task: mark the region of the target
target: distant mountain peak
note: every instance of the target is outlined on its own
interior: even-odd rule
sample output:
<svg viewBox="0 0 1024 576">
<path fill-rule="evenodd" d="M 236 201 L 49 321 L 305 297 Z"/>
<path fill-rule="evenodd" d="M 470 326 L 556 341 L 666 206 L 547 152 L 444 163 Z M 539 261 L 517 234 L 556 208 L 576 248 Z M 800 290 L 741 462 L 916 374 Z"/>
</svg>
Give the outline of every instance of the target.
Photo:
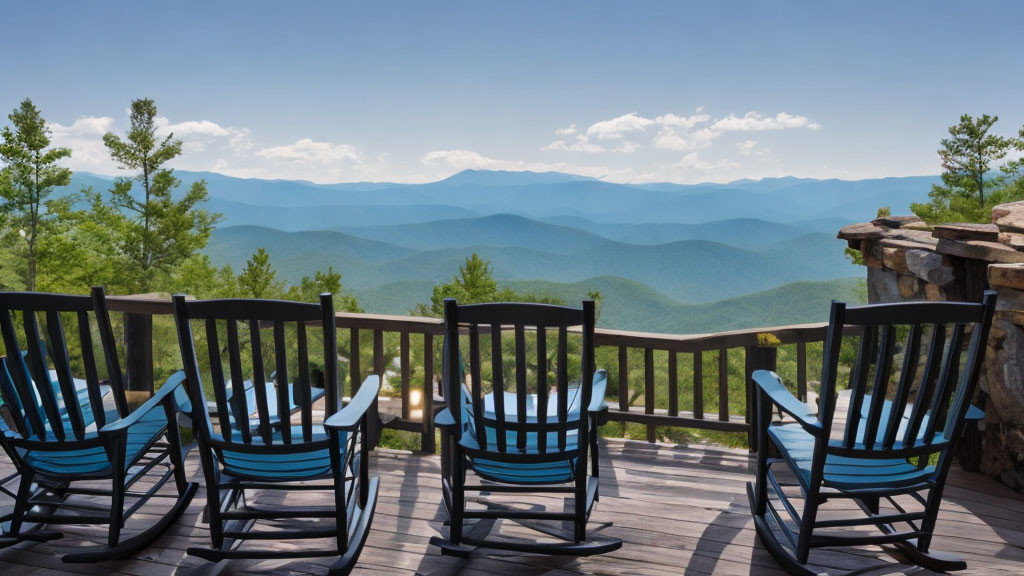
<svg viewBox="0 0 1024 576">
<path fill-rule="evenodd" d="M 584 176 L 550 171 L 546 172 L 495 170 L 477 170 L 469 169 L 457 173 L 439 182 L 441 183 L 459 185 L 519 186 L 541 184 L 555 184 L 584 181 L 595 181 L 596 179 Z"/>
</svg>

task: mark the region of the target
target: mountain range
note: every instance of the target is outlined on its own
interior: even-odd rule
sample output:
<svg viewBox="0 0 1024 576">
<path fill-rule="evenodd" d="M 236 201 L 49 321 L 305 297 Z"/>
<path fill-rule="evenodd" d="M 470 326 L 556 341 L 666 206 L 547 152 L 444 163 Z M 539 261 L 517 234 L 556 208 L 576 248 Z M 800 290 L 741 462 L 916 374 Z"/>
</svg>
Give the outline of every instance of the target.
<svg viewBox="0 0 1024 576">
<path fill-rule="evenodd" d="M 668 183 L 618 184 L 570 174 L 466 170 L 438 182 L 419 184 L 372 183 L 319 184 L 302 181 L 242 179 L 214 173 L 175 171 L 185 187 L 203 178 L 211 196 L 206 208 L 223 215 L 205 250 L 216 265 L 231 265 L 237 272 L 259 247 L 267 249 L 280 278 L 292 282 L 332 265 L 368 311 L 400 314 L 429 299 L 433 284 L 450 280 L 473 252 L 489 261 L 498 282 L 519 291 L 574 301 L 597 289 L 603 295 L 602 325 L 617 328 L 664 331 L 707 331 L 820 319 L 830 299 L 863 300 L 862 270 L 851 265 L 834 233 L 845 224 L 874 218 L 879 207 L 889 206 L 894 214 L 908 213 L 910 203 L 923 200 L 938 177 L 928 176 L 851 181 L 784 178 L 687 185 Z M 63 194 L 88 186 L 109 190 L 110 177 L 78 172 Z"/>
</svg>

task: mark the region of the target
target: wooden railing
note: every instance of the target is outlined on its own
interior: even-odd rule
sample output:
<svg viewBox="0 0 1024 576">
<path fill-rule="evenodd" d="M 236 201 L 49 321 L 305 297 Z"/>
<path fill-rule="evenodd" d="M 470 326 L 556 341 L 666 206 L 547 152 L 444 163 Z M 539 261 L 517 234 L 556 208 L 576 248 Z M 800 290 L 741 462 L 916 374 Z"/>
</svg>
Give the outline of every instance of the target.
<svg viewBox="0 0 1024 576">
<path fill-rule="evenodd" d="M 753 371 L 760 369 L 776 370 L 776 350 L 759 347 L 759 335 L 770 335 L 777 339 L 774 345 L 796 344 L 797 393 L 801 400 L 807 400 L 807 344 L 824 340 L 827 323 L 814 323 L 786 326 L 757 328 L 708 334 L 682 335 L 606 330 L 596 330 L 596 346 L 616 348 L 618 352 L 617 381 L 617 406 L 609 412 L 609 420 L 646 424 L 648 441 L 655 441 L 655 427 L 660 426 L 691 428 L 746 433 L 751 450 L 755 446 L 751 422 L 754 390 L 750 376 Z M 742 414 L 733 414 L 730 409 L 729 356 L 744 353 Z M 643 407 L 630 404 L 629 349 L 643 350 L 644 380 Z M 717 411 L 709 415 L 705 410 L 705 390 L 704 359 L 710 353 L 717 357 Z M 692 396 L 692 410 L 680 411 L 679 354 L 687 354 L 691 356 Z M 667 409 L 656 409 L 655 351 L 667 352 Z"/>
<path fill-rule="evenodd" d="M 660 426 L 704 429 L 747 434 L 751 448 L 754 444 L 751 414 L 753 387 L 749 376 L 755 369 L 775 369 L 775 353 L 759 347 L 758 334 L 770 334 L 778 340 L 777 345 L 796 344 L 796 392 L 803 401 L 807 399 L 807 345 L 824 340 L 826 323 L 749 329 L 709 334 L 678 335 L 599 329 L 595 332 L 597 347 L 617 349 L 617 366 L 598 366 L 609 371 L 609 395 L 618 397 L 611 400 L 608 421 L 638 423 L 646 426 L 648 441 L 656 440 L 655 429 Z M 398 396 L 381 399 L 381 422 L 385 427 L 421 434 L 421 450 L 432 452 L 436 449 L 433 415 L 443 404 L 435 401 L 435 378 L 441 367 L 434 366 L 435 348 L 442 346 L 443 322 L 436 318 L 337 313 L 336 328 L 349 331 L 349 389 L 342 394 L 351 394 L 367 373 L 385 374 L 391 358 L 386 357 L 384 342 L 385 333 L 398 334 Z M 125 313 L 127 366 L 129 370 L 153 370 L 152 343 L 144 337 L 152 334 L 152 315 L 171 315 L 170 299 L 155 295 L 109 296 L 109 309 Z M 733 414 L 729 382 L 729 358 L 742 353 L 744 358 L 741 411 Z M 643 405 L 632 405 L 629 363 L 630 350 L 643 351 Z M 689 355 L 692 380 L 692 410 L 681 410 L 681 398 L 679 380 L 680 355 Z M 706 389 L 704 361 L 709 354 L 717 355 L 717 393 L 711 389 L 717 405 L 710 414 L 705 408 Z M 667 407 L 657 408 L 655 352 L 667 355 Z M 411 335 L 421 335 L 423 343 L 422 379 L 413 383 Z M 372 348 L 372 366 L 368 371 L 361 363 L 359 355 L 368 332 Z M 132 381 L 153 387 L 150 375 Z"/>
</svg>

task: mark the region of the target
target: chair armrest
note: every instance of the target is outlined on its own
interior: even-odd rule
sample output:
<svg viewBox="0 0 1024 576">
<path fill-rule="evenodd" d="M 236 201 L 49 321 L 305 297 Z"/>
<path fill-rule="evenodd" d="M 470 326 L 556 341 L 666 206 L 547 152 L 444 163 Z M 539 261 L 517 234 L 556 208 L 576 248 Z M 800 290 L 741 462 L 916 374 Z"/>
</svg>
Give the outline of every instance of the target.
<svg viewBox="0 0 1024 576">
<path fill-rule="evenodd" d="M 757 370 L 752 375 L 753 380 L 768 397 L 774 405 L 784 412 L 797 420 L 803 428 L 814 434 L 822 432 L 823 428 L 810 407 L 796 398 L 783 384 L 781 378 L 773 372 L 764 370 Z"/>
<path fill-rule="evenodd" d="M 114 434 L 123 432 L 138 422 L 153 409 L 160 405 L 168 398 L 173 399 L 176 390 L 180 388 L 185 380 L 185 371 L 178 371 L 172 375 L 154 395 L 127 416 L 104 426 L 99 433 L 103 435 Z"/>
<path fill-rule="evenodd" d="M 443 428 L 455 427 L 455 421 L 449 408 L 445 408 L 437 413 L 434 419 L 435 426 Z"/>
<path fill-rule="evenodd" d="M 380 378 L 376 375 L 370 375 L 364 380 L 357 393 L 348 405 L 329 417 L 324 423 L 324 427 L 332 431 L 353 431 L 358 427 L 359 423 L 376 399 L 380 388 Z"/>
<path fill-rule="evenodd" d="M 591 400 L 590 404 L 587 411 L 591 413 L 606 411 L 608 408 L 605 398 L 607 385 L 607 371 L 602 369 L 595 372 L 592 385 Z"/>
</svg>

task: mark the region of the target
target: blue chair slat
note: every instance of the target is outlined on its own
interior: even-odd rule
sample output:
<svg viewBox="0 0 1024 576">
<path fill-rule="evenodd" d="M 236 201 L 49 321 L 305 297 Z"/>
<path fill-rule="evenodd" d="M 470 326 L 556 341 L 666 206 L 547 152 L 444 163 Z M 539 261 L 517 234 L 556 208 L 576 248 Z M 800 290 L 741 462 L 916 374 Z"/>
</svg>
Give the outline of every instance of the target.
<svg viewBox="0 0 1024 576">
<path fill-rule="evenodd" d="M 823 477 L 823 486 L 853 490 L 873 488 L 883 488 L 887 486 L 899 487 L 932 480 L 935 471 L 933 466 L 919 469 L 905 459 L 850 458 L 827 453 Z M 804 490 L 809 489 L 813 462 L 812 458 L 816 439 L 796 423 L 770 427 L 769 434 L 790 466 L 799 473 L 798 477 Z M 830 441 L 832 447 L 841 447 L 841 441 Z"/>
<path fill-rule="evenodd" d="M 311 438 L 312 442 L 295 445 L 293 450 L 285 454 L 272 454 L 245 452 L 222 449 L 218 451 L 219 459 L 227 473 L 242 477 L 267 479 L 274 478 L 287 478 L 291 480 L 314 479 L 330 475 L 331 455 L 328 448 L 324 446 L 328 439 L 328 435 L 322 426 L 314 425 Z M 344 459 L 349 434 L 342 432 L 340 438 L 339 458 Z M 301 437 L 302 430 L 301 426 L 292 426 L 292 438 Z M 279 430 L 274 433 L 276 442 L 280 442 L 282 435 Z M 254 437 L 254 446 L 261 442 Z"/>
<path fill-rule="evenodd" d="M 882 437 L 886 431 L 891 413 L 893 404 L 890 400 L 884 400 L 881 409 L 882 418 L 879 427 L 878 436 Z M 910 422 L 911 413 L 913 406 L 909 404 L 904 410 L 897 432 L 897 438 L 902 438 Z M 970 421 L 979 421 L 984 419 L 984 411 L 972 404 L 968 409 L 964 419 Z M 923 417 L 918 437 L 922 438 L 931 417 L 931 412 L 927 411 Z M 864 397 L 864 404 L 861 409 L 862 417 L 866 418 L 871 400 L 871 395 L 867 393 Z M 864 439 L 865 427 L 862 419 L 858 428 L 857 443 L 863 443 Z"/>
</svg>

